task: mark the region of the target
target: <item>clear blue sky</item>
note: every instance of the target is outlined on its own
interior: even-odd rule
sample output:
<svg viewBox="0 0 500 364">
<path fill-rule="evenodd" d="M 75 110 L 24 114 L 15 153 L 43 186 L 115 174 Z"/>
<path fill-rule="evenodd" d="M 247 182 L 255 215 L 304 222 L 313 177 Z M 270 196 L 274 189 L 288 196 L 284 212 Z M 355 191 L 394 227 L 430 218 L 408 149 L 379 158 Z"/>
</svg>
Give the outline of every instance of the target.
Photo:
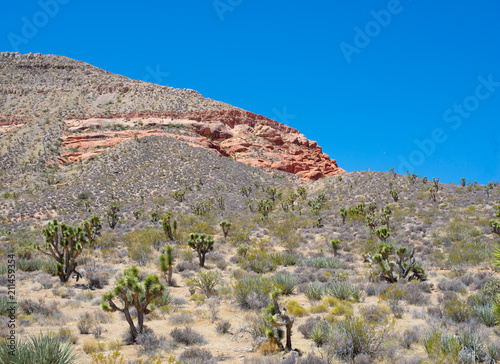
<svg viewBox="0 0 500 364">
<path fill-rule="evenodd" d="M 58 54 L 85 61 L 112 72 L 175 87 L 196 89 L 204 95 L 287 123 L 319 143 L 345 170 L 388 170 L 392 167 L 403 173 L 408 169 L 422 176 L 440 177 L 443 182 L 458 182 L 462 177 L 484 183 L 500 177 L 500 0 L 464 1 L 398 0 L 342 1 L 188 0 L 98 1 L 58 0 L 58 10 L 53 4 L 54 0 L 24 0 L 4 3 L 0 24 L 0 50 Z M 37 29 L 22 28 L 27 19 Z M 160 70 L 161 78 L 147 70 Z"/>
</svg>

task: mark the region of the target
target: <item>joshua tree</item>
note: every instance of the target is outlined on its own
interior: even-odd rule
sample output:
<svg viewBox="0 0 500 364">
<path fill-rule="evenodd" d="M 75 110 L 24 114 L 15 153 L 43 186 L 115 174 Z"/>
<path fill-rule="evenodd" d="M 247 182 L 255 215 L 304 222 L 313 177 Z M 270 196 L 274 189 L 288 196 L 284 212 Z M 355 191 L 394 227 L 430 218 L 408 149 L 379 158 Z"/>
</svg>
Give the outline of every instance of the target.
<svg viewBox="0 0 500 364">
<path fill-rule="evenodd" d="M 485 186 L 485 189 L 488 197 L 490 197 L 490 190 L 494 189 L 493 188 L 493 184 L 490 182 L 491 183 L 487 183 L 489 184 Z"/>
<path fill-rule="evenodd" d="M 95 244 L 97 236 L 101 235 L 100 234 L 100 230 L 102 229 L 102 222 L 98 216 L 92 216 L 89 221 L 83 221 L 82 224 L 81 223 L 84 233 L 89 245 L 92 246 Z"/>
<path fill-rule="evenodd" d="M 390 193 L 392 197 L 395 202 L 398 202 L 399 196 L 399 192 L 396 190 L 390 190 Z"/>
<path fill-rule="evenodd" d="M 330 241 L 330 244 L 334 252 L 334 256 L 337 256 L 338 254 L 338 250 L 340 247 L 340 240 L 338 239 L 334 239 Z"/>
<path fill-rule="evenodd" d="M 270 295 L 272 302 L 265 311 L 266 320 L 273 326 L 266 329 L 266 335 L 270 341 L 274 341 L 278 347 L 283 348 L 281 341 L 283 334 L 281 327 L 285 327 L 286 337 L 286 343 L 284 349 L 287 353 L 292 350 L 291 338 L 294 321 L 294 316 L 289 316 L 286 311 L 286 309 L 280 310 L 278 300 L 281 294 L 281 290 L 275 290 L 270 293 Z M 276 328 L 277 332 L 273 329 Z"/>
<path fill-rule="evenodd" d="M 426 279 L 425 271 L 421 266 L 416 263 L 414 256 L 414 248 L 410 253 L 407 247 L 401 247 L 396 250 L 396 257 L 391 261 L 391 256 L 394 252 L 394 245 L 383 243 L 379 245 L 379 252 L 372 256 L 366 255 L 364 257 L 365 262 L 368 262 L 370 266 L 378 277 L 390 283 L 395 283 L 402 279 L 407 281 L 418 280 L 422 281 Z"/>
<path fill-rule="evenodd" d="M 429 195 L 430 199 L 431 199 L 435 202 L 437 202 L 437 194 L 439 190 L 438 189 L 435 184 L 433 186 L 429 188 Z"/>
<path fill-rule="evenodd" d="M 240 188 L 240 193 L 245 197 L 249 197 L 251 193 L 252 189 L 252 187 L 251 186 L 245 187 L 247 186 L 244 186 Z"/>
<path fill-rule="evenodd" d="M 304 201 L 307 197 L 307 192 L 305 187 L 302 186 L 297 188 L 297 195 L 301 197 Z"/>
<path fill-rule="evenodd" d="M 414 185 L 416 181 L 417 175 L 415 174 L 411 174 L 408 170 L 407 172 L 407 176 L 410 183 L 410 184 Z"/>
<path fill-rule="evenodd" d="M 375 229 L 375 234 L 380 240 L 384 241 L 389 238 L 390 234 L 389 229 L 388 231 L 387 227 L 383 227 L 376 230 Z"/>
<path fill-rule="evenodd" d="M 222 221 L 218 223 L 220 225 L 224 235 L 225 240 L 226 239 L 230 229 L 232 225 L 230 222 L 226 221 Z"/>
<path fill-rule="evenodd" d="M 169 212 L 163 217 L 162 218 L 162 224 L 163 230 L 167 239 L 171 241 L 176 239 L 175 238 L 177 227 L 177 222 L 174 218 L 173 222 L 171 217 L 173 213 Z"/>
<path fill-rule="evenodd" d="M 199 266 L 204 267 L 206 255 L 208 252 L 213 250 L 214 240 L 212 236 L 198 233 L 191 233 L 189 237 L 188 244 L 192 249 L 196 251 L 199 259 Z"/>
<path fill-rule="evenodd" d="M 105 215 L 107 219 L 109 227 L 113 230 L 117 224 L 119 220 L 118 215 L 119 210 L 120 212 L 120 207 L 118 203 L 116 202 L 112 202 Z"/>
<path fill-rule="evenodd" d="M 262 218 L 267 218 L 269 214 L 273 209 L 274 206 L 273 205 L 272 200 L 268 199 L 264 200 L 261 200 L 257 201 L 257 204 L 256 211 L 262 214 Z"/>
<path fill-rule="evenodd" d="M 426 184 L 428 180 L 426 176 L 424 176 L 422 180 L 422 183 L 425 184 Z"/>
<path fill-rule="evenodd" d="M 380 218 L 381 224 L 385 224 L 387 227 L 387 229 L 390 229 L 390 225 L 389 225 L 391 214 L 392 216 L 392 209 L 389 207 L 391 206 L 385 206 L 381 213 Z"/>
<path fill-rule="evenodd" d="M 63 223 L 59 224 L 56 218 L 45 227 L 41 232 L 45 237 L 45 245 L 43 250 L 38 244 L 34 247 L 43 254 L 53 258 L 57 261 L 57 274 L 62 282 L 67 282 L 73 273 L 78 281 L 81 275 L 76 269 L 77 265 L 76 260 L 82 251 L 84 247 L 91 240 L 95 239 L 102 225 L 98 217 L 95 216 L 90 219 L 91 222 L 84 221 L 81 226 L 74 227 Z"/>
<path fill-rule="evenodd" d="M 466 185 L 466 179 L 465 178 L 461 178 L 460 185 L 463 187 L 467 186 Z"/>
<path fill-rule="evenodd" d="M 367 212 L 370 213 L 375 213 L 375 212 L 377 209 L 377 204 L 376 202 L 372 202 L 368 205 Z"/>
<path fill-rule="evenodd" d="M 374 213 L 368 213 L 366 217 L 366 225 L 371 229 L 369 230 L 374 231 L 377 226 L 377 221 L 376 217 Z"/>
<path fill-rule="evenodd" d="M 340 216 L 341 214 L 343 224 L 345 224 L 347 216 L 348 216 L 348 212 L 346 208 L 342 207 L 340 210 Z"/>
<path fill-rule="evenodd" d="M 156 300 L 161 296 L 166 288 L 164 284 L 160 283 L 158 275 L 148 274 L 143 282 L 140 279 L 139 270 L 135 265 L 128 269 L 124 270 L 123 277 L 118 280 L 113 290 L 102 296 L 102 301 L 101 306 L 104 311 L 112 312 L 119 311 L 124 314 L 125 318 L 129 325 L 134 341 L 137 339 L 138 335 L 142 333 L 144 328 L 144 316 L 152 312 L 149 307 L 152 303 L 157 304 Z M 133 306 L 137 312 L 137 327 L 134 322 L 130 310 Z M 117 306 L 121 304 L 121 307 Z"/>
<path fill-rule="evenodd" d="M 282 193 L 279 191 L 278 191 L 276 187 L 268 187 L 266 191 L 267 194 L 270 200 L 274 203 L 276 200 L 281 198 Z"/>
<path fill-rule="evenodd" d="M 173 286 L 172 276 L 173 270 L 174 259 L 173 254 L 173 246 L 169 244 L 168 244 L 164 250 L 164 254 L 160 255 L 160 267 L 161 271 L 167 275 L 167 282 L 169 286 Z"/>
<path fill-rule="evenodd" d="M 492 219 L 492 220 L 489 221 L 489 224 L 492 228 L 494 233 L 499 234 L 500 236 L 500 221 Z M 497 208 L 497 211 L 495 215 L 498 218 L 500 218 L 500 204 Z"/>
</svg>

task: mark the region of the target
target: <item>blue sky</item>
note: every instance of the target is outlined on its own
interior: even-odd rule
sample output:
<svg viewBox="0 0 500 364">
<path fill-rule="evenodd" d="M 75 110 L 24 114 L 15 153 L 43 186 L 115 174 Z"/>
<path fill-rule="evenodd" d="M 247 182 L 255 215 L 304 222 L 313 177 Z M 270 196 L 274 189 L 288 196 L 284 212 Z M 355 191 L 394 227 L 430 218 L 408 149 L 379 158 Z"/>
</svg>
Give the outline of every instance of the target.
<svg viewBox="0 0 500 364">
<path fill-rule="evenodd" d="M 386 171 L 393 167 L 404 174 L 407 169 L 422 176 L 440 177 L 441 181 L 458 183 L 461 177 L 482 183 L 500 179 L 500 21 L 500 2 L 495 0 L 464 1 L 396 0 L 329 1 L 199 0 L 87 1 L 69 0 L 22 1 L 4 3 L 0 24 L 0 50 L 57 54 L 88 62 L 112 72 L 175 87 L 195 89 L 204 95 L 272 118 L 297 128 L 310 139 L 316 140 L 341 167 L 349 171 L 370 169 Z M 26 22 L 35 25 L 30 30 Z"/>
</svg>

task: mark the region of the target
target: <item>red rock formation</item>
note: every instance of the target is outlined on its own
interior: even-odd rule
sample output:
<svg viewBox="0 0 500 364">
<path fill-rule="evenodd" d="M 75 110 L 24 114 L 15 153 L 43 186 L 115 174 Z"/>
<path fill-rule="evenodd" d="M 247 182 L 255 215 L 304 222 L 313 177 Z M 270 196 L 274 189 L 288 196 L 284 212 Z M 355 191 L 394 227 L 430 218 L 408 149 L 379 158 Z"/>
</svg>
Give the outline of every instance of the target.
<svg viewBox="0 0 500 364">
<path fill-rule="evenodd" d="M 64 138 L 64 147 L 78 149 L 79 153 L 69 152 L 62 155 L 71 162 L 90 157 L 100 152 L 97 148 L 110 147 L 123 141 L 154 134 L 174 137 L 193 146 L 211 149 L 224 156 L 231 156 L 240 162 L 261 168 L 267 168 L 301 175 L 307 181 L 346 172 L 338 167 L 336 161 L 329 158 L 315 142 L 309 140 L 297 130 L 260 115 L 245 111 L 235 110 L 217 110 L 215 111 L 201 111 L 182 113 L 154 111 L 107 115 L 100 115 L 85 119 L 70 118 L 65 121 L 72 131 L 78 129 L 84 132 L 76 135 L 70 135 Z M 191 131 L 182 130 L 183 136 L 166 133 L 158 129 L 138 129 L 139 125 L 166 126 L 171 124 L 180 125 Z M 133 128 L 125 131 L 111 131 L 95 133 L 88 133 L 89 128 L 100 129 L 105 125 L 119 124 Z"/>
</svg>

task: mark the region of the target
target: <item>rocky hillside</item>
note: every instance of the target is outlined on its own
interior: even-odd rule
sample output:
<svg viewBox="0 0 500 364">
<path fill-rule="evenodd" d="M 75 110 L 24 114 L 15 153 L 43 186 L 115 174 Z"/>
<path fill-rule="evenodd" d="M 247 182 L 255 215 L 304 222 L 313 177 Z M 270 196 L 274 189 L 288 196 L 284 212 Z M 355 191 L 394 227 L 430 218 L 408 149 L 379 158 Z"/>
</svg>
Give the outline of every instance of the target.
<svg viewBox="0 0 500 364">
<path fill-rule="evenodd" d="M 309 140 L 297 130 L 268 118 L 219 102 L 204 97 L 194 90 L 172 88 L 130 79 L 104 71 L 88 64 L 59 56 L 36 54 L 7 53 L 0 53 L 0 123 L 1 143 L 0 168 L 5 171 L 21 164 L 31 171 L 40 170 L 40 165 L 49 165 L 53 163 L 63 166 L 95 156 L 125 141 L 151 135 L 175 138 L 191 146 L 209 149 L 221 155 L 249 165 L 301 175 L 305 180 L 314 180 L 344 172 L 315 142 Z"/>
</svg>

